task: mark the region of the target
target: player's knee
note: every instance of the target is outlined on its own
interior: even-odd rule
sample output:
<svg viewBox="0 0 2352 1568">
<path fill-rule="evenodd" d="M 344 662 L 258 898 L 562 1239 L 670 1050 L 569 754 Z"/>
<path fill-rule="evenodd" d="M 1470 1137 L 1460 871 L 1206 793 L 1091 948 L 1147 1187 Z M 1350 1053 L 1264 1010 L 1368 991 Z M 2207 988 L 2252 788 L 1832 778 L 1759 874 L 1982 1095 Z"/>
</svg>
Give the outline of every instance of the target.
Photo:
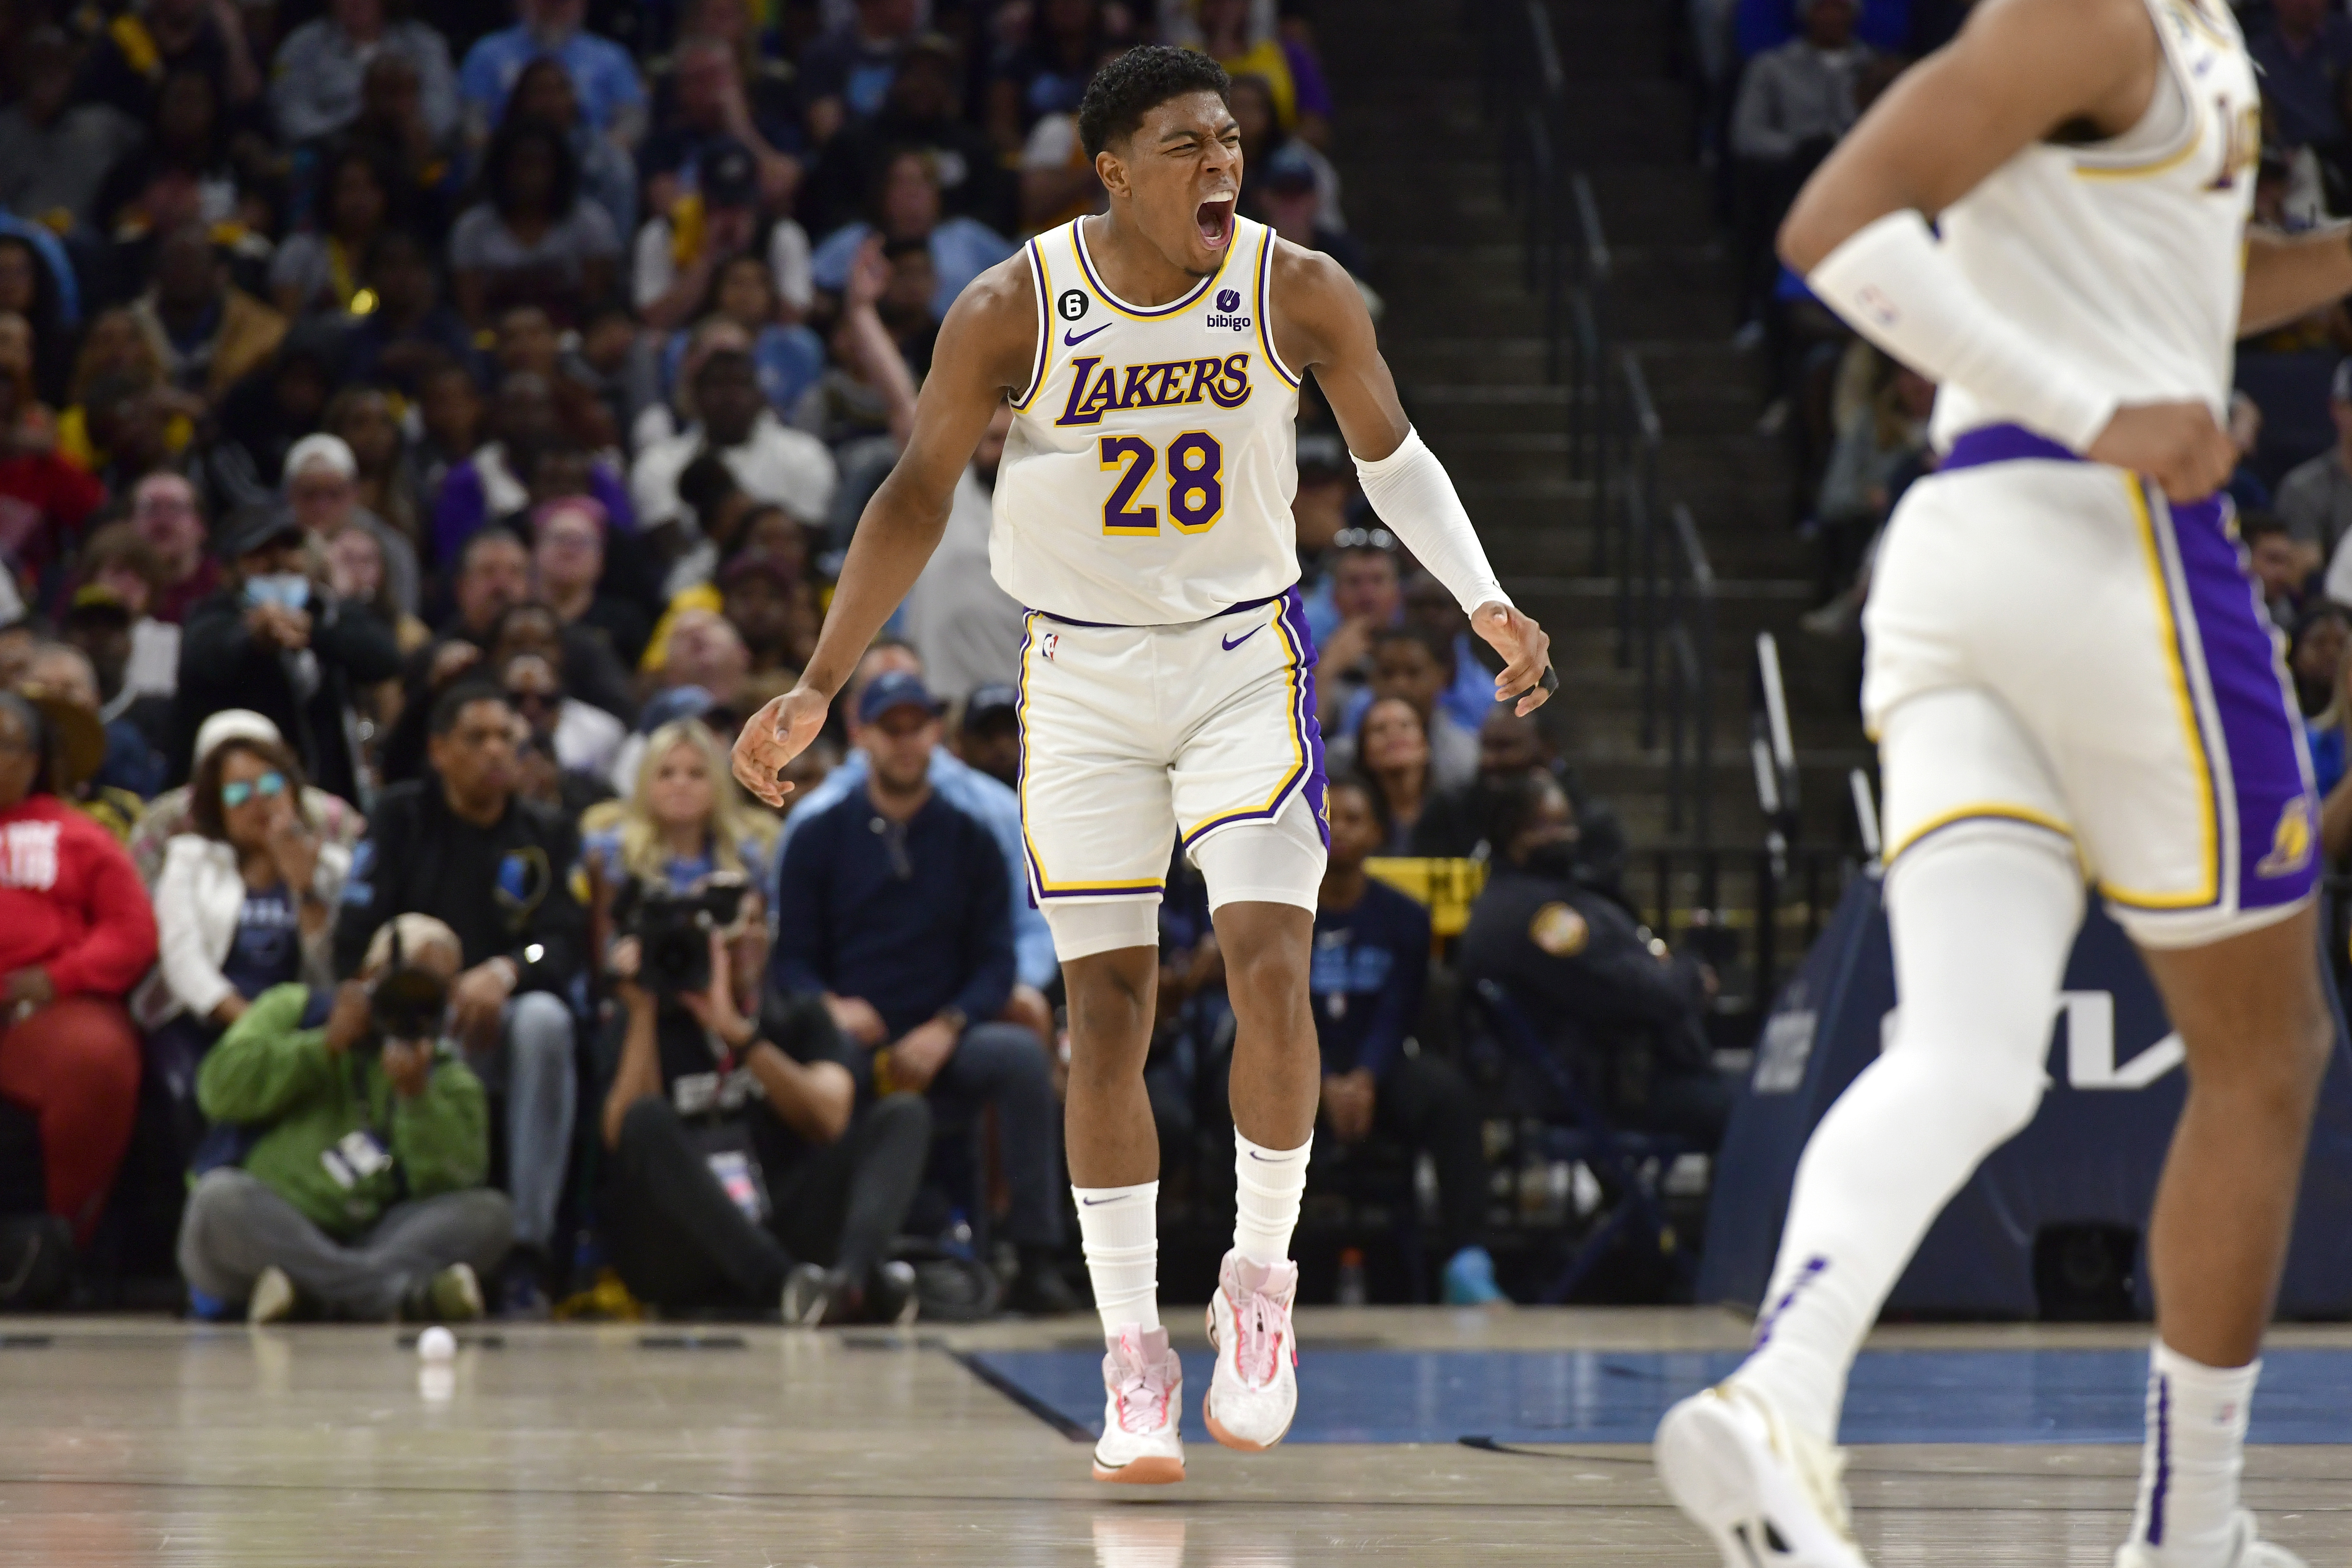
<svg viewBox="0 0 2352 1568">
<path fill-rule="evenodd" d="M 1237 1005 L 1270 1009 L 1287 1006 L 1307 994 L 1309 954 L 1305 945 L 1275 940 L 1225 947 L 1228 992 Z"/>
</svg>

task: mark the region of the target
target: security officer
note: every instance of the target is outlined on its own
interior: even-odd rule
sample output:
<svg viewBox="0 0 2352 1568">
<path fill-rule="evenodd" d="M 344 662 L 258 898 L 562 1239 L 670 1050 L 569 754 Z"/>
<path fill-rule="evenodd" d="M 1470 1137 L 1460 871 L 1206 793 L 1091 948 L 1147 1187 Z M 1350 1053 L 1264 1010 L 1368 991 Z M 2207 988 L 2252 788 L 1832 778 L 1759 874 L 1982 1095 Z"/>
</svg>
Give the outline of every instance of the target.
<svg viewBox="0 0 2352 1568">
<path fill-rule="evenodd" d="M 1703 1017 L 1716 978 L 1697 961 L 1672 953 L 1619 905 L 1579 879 L 1578 826 L 1566 793 L 1549 774 L 1536 771 L 1509 781 L 1496 791 L 1494 878 L 1474 906 L 1459 952 L 1465 981 L 1491 979 L 1502 984 L 1620 1124 L 1682 1134 L 1707 1150 L 1719 1143 L 1734 1096 L 1733 1080 L 1714 1069 Z"/>
</svg>

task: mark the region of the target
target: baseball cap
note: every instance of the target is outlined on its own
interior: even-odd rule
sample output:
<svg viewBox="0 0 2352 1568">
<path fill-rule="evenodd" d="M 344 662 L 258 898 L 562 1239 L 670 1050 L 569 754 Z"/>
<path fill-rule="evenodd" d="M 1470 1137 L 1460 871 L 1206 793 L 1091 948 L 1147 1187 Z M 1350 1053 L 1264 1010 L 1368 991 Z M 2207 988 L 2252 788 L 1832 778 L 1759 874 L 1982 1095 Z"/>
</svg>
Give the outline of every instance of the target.
<svg viewBox="0 0 2352 1568">
<path fill-rule="evenodd" d="M 919 677 L 903 671 L 894 671 L 881 676 L 867 686 L 859 700 L 857 715 L 860 725 L 871 725 L 890 710 L 904 706 L 917 706 L 934 717 L 940 711 L 940 705 Z"/>
<path fill-rule="evenodd" d="M 1019 698 L 1018 689 L 1007 683 L 989 683 L 976 688 L 967 696 L 961 726 L 968 733 L 1000 717 L 1016 718 Z"/>
<path fill-rule="evenodd" d="M 1314 162 L 1302 147 L 1295 143 L 1287 143 L 1269 158 L 1264 172 L 1264 180 L 1267 189 L 1297 193 L 1313 189 L 1317 184 L 1317 172 Z"/>
<path fill-rule="evenodd" d="M 231 563 L 282 540 L 299 540 L 303 531 L 291 514 L 273 505 L 248 506 L 235 517 L 220 540 L 219 553 L 223 559 Z"/>
<path fill-rule="evenodd" d="M 272 721 L 257 711 L 244 709 L 230 709 L 218 711 L 205 719 L 197 731 L 193 757 L 197 764 L 221 744 L 234 739 L 248 740 L 274 745 L 282 743 L 281 732 Z"/>
<path fill-rule="evenodd" d="M 696 685 L 685 685 L 667 689 L 649 699 L 641 710 L 636 728 L 638 732 L 648 734 L 667 723 L 687 719 L 702 718 L 710 713 L 716 705 L 712 695 L 703 688 Z"/>
<path fill-rule="evenodd" d="M 353 479 L 357 472 L 355 454 L 346 441 L 332 434 L 314 433 L 297 440 L 289 450 L 282 466 L 283 480 L 289 488 L 307 469 L 315 467 L 325 468 L 341 479 Z"/>
</svg>

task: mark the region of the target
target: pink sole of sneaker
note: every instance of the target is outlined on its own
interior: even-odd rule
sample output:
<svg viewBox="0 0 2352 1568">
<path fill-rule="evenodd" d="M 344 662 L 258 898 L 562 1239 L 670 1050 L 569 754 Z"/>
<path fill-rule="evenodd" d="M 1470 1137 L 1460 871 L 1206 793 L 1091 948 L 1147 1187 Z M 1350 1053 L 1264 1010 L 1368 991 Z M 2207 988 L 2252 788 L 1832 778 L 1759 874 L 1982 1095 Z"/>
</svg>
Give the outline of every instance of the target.
<svg viewBox="0 0 2352 1568">
<path fill-rule="evenodd" d="M 1108 1468 L 1097 1463 L 1093 1466 L 1093 1479 L 1099 1482 L 1118 1484 L 1158 1485 L 1180 1483 L 1185 1479 L 1183 1461 L 1159 1456 L 1138 1458 L 1117 1469 Z"/>
<path fill-rule="evenodd" d="M 1215 1418 L 1211 1409 L 1207 1396 L 1203 1397 L 1203 1420 L 1211 1435 L 1221 1446 L 1241 1452 L 1264 1452 L 1279 1444 L 1286 1434 L 1286 1429 L 1268 1443 L 1259 1443 L 1235 1437 L 1225 1430 Z"/>
</svg>

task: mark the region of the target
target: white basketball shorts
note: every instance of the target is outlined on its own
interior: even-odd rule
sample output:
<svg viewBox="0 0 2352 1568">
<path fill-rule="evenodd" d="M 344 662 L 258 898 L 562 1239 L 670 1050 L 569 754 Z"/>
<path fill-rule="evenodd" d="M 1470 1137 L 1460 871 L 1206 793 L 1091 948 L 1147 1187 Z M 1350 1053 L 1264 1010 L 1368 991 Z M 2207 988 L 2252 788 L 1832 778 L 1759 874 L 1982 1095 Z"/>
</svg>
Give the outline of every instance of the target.
<svg viewBox="0 0 2352 1568">
<path fill-rule="evenodd" d="M 1887 863 L 1935 836 L 1990 830 L 2064 835 L 2118 921 L 2137 942 L 2155 947 L 2197 946 L 2286 917 L 2311 898 L 2317 876 L 2316 803 L 2304 731 L 2277 637 L 2242 563 L 2232 514 L 2221 500 L 2176 507 L 2137 476 L 2083 460 L 2014 426 L 1966 432 L 1939 472 L 1913 486 L 1895 512 L 1877 559 L 1864 623 L 1869 644 L 1863 709 L 1881 744 Z"/>
<path fill-rule="evenodd" d="M 1021 803 L 1030 890 L 1055 931 L 1057 952 L 1066 961 L 1117 947 L 1157 944 L 1156 914 L 1174 843 L 1180 841 L 1206 878 L 1212 910 L 1239 899 L 1315 907 L 1328 843 L 1323 745 L 1316 716 L 1315 651 L 1297 590 L 1196 623 L 1151 626 L 1095 626 L 1030 612 L 1021 656 Z"/>
</svg>

